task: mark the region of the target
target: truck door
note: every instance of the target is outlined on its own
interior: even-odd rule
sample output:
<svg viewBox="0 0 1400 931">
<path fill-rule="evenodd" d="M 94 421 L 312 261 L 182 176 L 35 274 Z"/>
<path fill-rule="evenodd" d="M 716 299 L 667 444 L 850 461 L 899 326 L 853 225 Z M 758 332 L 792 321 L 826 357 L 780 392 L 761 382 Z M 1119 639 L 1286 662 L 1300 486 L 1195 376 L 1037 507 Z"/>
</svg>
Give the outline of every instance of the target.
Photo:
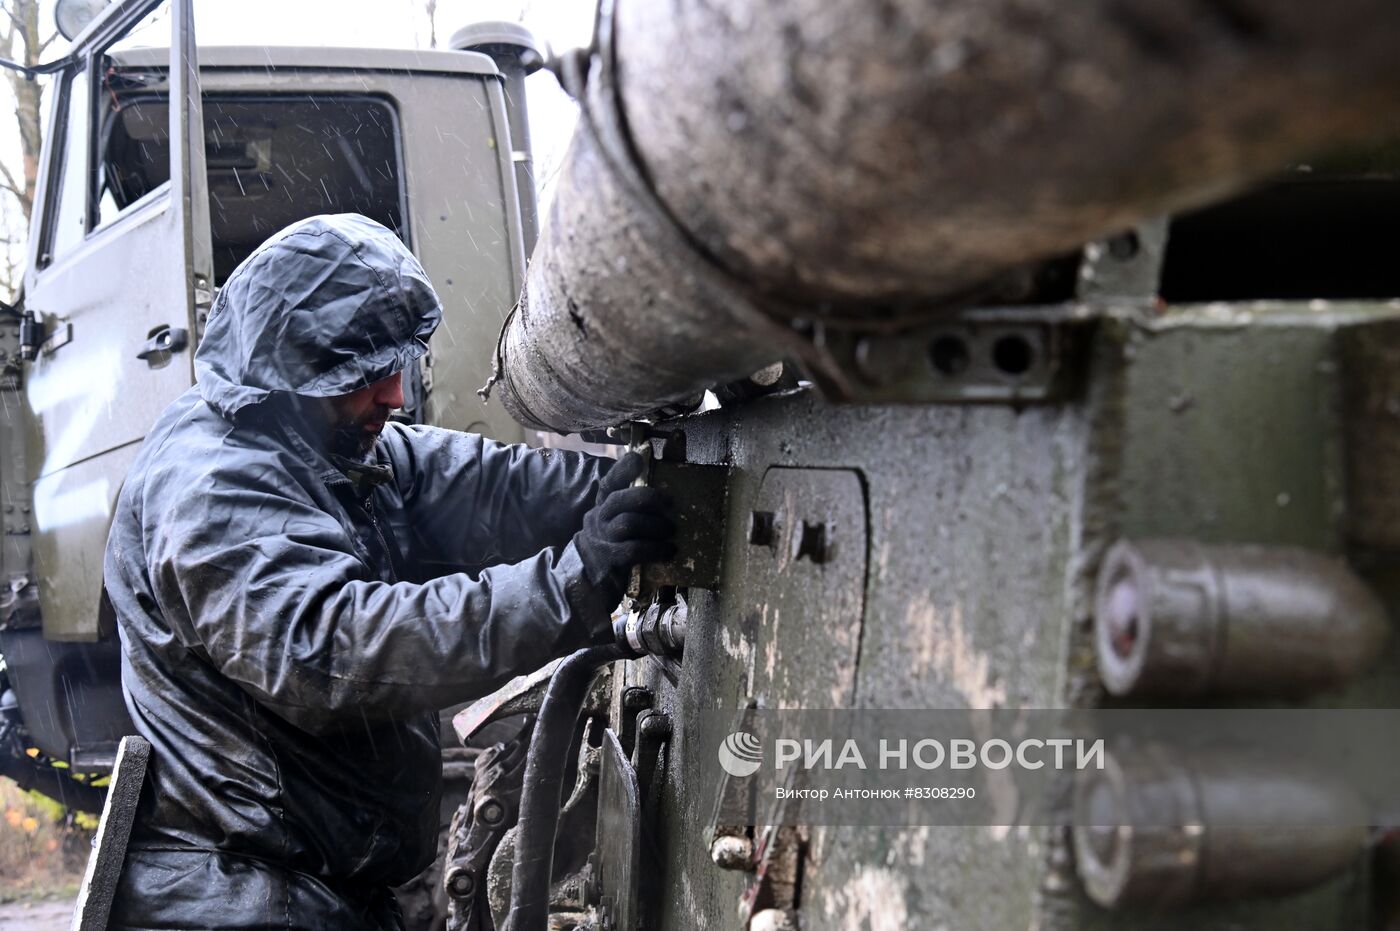
<svg viewBox="0 0 1400 931">
<path fill-rule="evenodd" d="M 26 282 L 26 306 L 43 323 L 42 344 L 26 375 L 25 394 L 29 417 L 28 468 L 32 479 L 34 560 L 46 638 L 61 640 L 97 639 L 104 548 L 115 501 L 141 440 L 163 408 L 193 384 L 192 356 L 201 322 L 211 300 L 212 279 L 199 83 L 190 0 L 127 0 L 113 5 L 76 40 L 71 64 L 56 83 L 45 168 L 40 186 Z M 122 64 L 123 49 L 169 44 L 169 55 L 156 66 L 132 67 Z M 122 104 L 136 93 L 165 99 L 167 107 L 141 107 L 143 125 L 133 125 Z"/>
</svg>

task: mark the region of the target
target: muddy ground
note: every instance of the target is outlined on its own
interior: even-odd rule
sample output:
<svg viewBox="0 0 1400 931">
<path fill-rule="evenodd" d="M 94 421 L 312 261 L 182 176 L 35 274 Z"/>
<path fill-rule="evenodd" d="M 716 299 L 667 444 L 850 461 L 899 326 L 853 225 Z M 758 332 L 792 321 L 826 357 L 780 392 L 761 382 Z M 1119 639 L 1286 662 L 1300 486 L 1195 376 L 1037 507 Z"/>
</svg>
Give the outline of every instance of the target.
<svg viewBox="0 0 1400 931">
<path fill-rule="evenodd" d="M 19 902 L 0 904 L 0 931 L 65 931 L 69 928 L 74 904 L 72 901 L 63 900 L 59 901 L 48 900 L 36 902 Z"/>
</svg>

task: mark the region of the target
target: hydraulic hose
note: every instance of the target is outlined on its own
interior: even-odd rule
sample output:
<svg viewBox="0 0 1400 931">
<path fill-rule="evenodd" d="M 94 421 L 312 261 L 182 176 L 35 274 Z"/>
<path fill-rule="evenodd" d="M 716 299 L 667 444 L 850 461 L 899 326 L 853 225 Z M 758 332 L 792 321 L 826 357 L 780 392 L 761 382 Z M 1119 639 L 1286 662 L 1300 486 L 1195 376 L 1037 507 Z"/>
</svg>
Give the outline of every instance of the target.
<svg viewBox="0 0 1400 931">
<path fill-rule="evenodd" d="M 557 668 L 546 691 L 530 743 L 522 786 L 509 912 L 503 931 L 546 931 L 556 832 L 563 800 L 563 783 L 574 727 L 597 669 L 627 655 L 621 646 L 607 645 L 586 648 L 569 656 Z"/>
</svg>

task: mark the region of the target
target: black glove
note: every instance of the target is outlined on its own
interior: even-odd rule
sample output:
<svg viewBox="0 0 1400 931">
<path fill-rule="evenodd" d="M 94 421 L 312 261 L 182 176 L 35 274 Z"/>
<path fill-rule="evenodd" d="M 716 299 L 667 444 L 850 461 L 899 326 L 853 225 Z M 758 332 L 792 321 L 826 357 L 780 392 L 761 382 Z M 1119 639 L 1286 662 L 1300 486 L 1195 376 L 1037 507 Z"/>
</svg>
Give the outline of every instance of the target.
<svg viewBox="0 0 1400 931">
<path fill-rule="evenodd" d="M 612 466 L 600 481 L 594 506 L 585 516 L 582 529 L 574 539 L 589 581 L 610 604 L 617 604 L 625 590 L 630 570 L 634 565 L 669 560 L 675 553 L 671 540 L 675 527 L 669 515 L 672 508 L 670 496 L 656 488 L 628 486 L 643 473 L 644 463 L 637 453 L 628 453 Z"/>
</svg>

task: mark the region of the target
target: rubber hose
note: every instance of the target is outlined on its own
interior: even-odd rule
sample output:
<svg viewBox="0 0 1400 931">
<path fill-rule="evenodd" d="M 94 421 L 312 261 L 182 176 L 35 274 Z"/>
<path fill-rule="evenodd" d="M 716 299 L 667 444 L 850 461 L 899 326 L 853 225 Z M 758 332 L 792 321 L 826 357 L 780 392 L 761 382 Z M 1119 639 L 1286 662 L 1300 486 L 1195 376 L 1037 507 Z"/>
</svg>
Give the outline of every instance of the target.
<svg viewBox="0 0 1400 931">
<path fill-rule="evenodd" d="M 530 742 L 523 781 L 513 869 L 510 906 L 503 931 L 547 931 L 555 837 L 563 801 L 563 782 L 575 725 L 597 669 L 626 655 L 617 644 L 584 648 L 565 659 L 556 670 L 547 688 Z"/>
</svg>

